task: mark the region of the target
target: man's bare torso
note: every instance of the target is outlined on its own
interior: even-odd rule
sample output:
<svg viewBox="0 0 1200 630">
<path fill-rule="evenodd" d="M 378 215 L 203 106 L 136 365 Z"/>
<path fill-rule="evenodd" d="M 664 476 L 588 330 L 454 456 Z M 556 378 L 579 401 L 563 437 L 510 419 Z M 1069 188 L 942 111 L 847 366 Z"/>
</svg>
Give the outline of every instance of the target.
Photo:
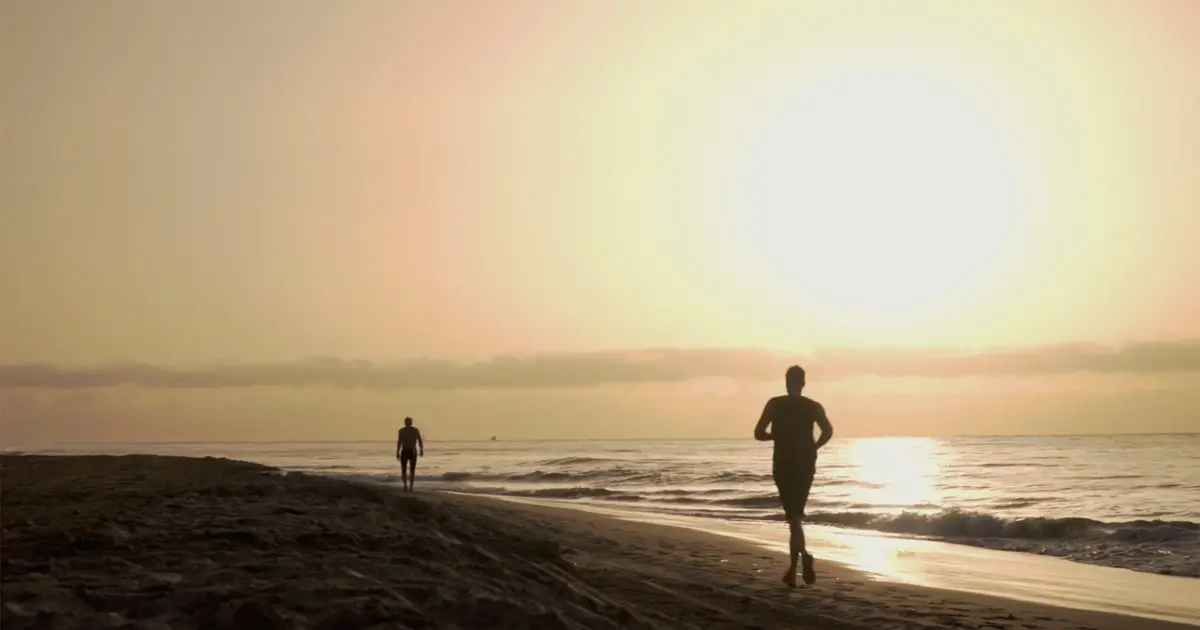
<svg viewBox="0 0 1200 630">
<path fill-rule="evenodd" d="M 399 441 L 402 449 L 409 450 L 416 450 L 420 434 L 419 430 L 415 427 L 404 427 L 399 430 Z"/>
</svg>

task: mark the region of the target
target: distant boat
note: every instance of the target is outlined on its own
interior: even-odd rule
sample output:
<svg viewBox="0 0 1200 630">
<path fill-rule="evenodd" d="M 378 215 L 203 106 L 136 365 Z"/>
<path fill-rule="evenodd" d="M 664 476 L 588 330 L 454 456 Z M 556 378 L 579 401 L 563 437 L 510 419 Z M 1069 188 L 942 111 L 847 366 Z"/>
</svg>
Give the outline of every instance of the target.
<svg viewBox="0 0 1200 630">
<path fill-rule="evenodd" d="M 491 436 L 490 441 L 496 441 L 497 439 L 495 435 Z"/>
</svg>

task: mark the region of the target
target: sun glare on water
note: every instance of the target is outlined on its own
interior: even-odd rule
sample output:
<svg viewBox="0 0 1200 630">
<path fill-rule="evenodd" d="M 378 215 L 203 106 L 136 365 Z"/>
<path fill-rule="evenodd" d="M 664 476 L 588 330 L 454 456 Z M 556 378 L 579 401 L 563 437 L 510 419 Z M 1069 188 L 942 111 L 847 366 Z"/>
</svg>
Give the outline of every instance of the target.
<svg viewBox="0 0 1200 630">
<path fill-rule="evenodd" d="M 892 510 L 898 512 L 915 508 L 924 509 L 937 506 L 939 498 L 935 482 L 942 470 L 935 452 L 935 442 L 927 438 L 874 438 L 857 440 L 847 443 L 848 461 L 853 468 L 849 475 L 861 484 L 862 504 L 891 506 Z"/>
<path fill-rule="evenodd" d="M 969 304 L 974 295 L 996 289 L 1019 249 L 1018 236 L 1029 192 L 1012 126 L 986 91 L 967 80 L 912 62 L 877 60 L 836 65 L 783 80 L 764 92 L 740 150 L 734 152 L 731 183 L 725 198 L 728 234 L 733 238 L 747 284 L 760 287 L 756 294 L 786 309 L 819 309 L 825 318 L 854 331 L 910 331 L 913 326 L 937 326 L 938 320 Z"/>
</svg>

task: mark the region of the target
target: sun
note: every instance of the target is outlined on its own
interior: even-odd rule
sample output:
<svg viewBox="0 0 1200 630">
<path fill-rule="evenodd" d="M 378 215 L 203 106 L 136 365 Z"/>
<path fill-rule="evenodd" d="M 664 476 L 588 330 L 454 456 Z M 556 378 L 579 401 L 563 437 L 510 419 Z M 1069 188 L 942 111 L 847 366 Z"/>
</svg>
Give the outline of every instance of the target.
<svg viewBox="0 0 1200 630">
<path fill-rule="evenodd" d="M 990 96 L 962 78 L 898 60 L 838 64 L 779 83 L 747 114 L 748 128 L 735 151 L 724 206 L 725 238 L 730 239 L 747 284 L 757 296 L 787 308 L 815 310 L 850 333 L 905 333 L 922 326 L 933 326 L 997 287 L 1007 266 L 1018 256 L 1028 191 L 1017 136 Z"/>
</svg>

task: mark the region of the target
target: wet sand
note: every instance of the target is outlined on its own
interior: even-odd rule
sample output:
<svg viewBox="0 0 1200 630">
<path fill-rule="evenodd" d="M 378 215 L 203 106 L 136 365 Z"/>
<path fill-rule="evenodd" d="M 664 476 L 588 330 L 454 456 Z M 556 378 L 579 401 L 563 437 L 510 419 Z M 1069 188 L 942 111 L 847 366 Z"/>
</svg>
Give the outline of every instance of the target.
<svg viewBox="0 0 1200 630">
<path fill-rule="evenodd" d="M 815 630 L 853 628 L 1167 629 L 1191 626 L 877 581 L 835 564 L 821 564 L 818 585 L 791 590 L 780 583 L 784 558 L 743 541 L 680 528 L 624 521 L 581 511 L 438 493 L 402 494 L 391 489 L 278 471 L 258 465 L 225 460 L 140 456 L 55 457 L 7 455 L 0 458 L 2 624 L 5 629 L 42 628 L 808 628 Z"/>
</svg>

